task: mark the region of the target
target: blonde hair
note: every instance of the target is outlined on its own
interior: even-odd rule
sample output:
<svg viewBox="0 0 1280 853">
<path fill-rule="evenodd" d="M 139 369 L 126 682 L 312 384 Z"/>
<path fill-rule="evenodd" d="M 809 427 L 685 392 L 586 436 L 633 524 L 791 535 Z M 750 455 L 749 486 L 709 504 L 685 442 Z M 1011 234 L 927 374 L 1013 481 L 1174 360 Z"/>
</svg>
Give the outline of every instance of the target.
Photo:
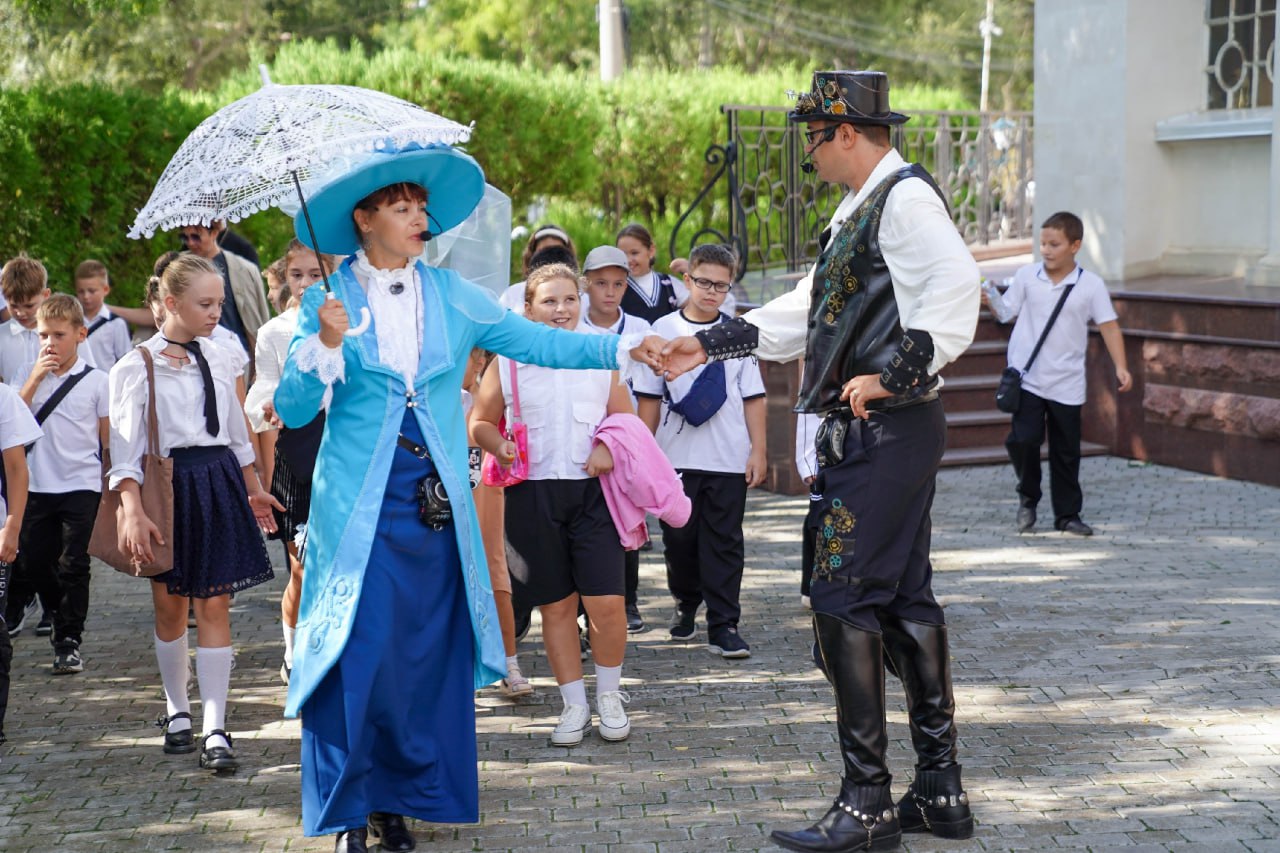
<svg viewBox="0 0 1280 853">
<path fill-rule="evenodd" d="M 60 321 L 69 323 L 74 327 L 85 327 L 85 317 L 83 309 L 78 300 L 67 294 L 58 293 L 51 296 L 41 304 L 36 313 L 37 321 Z"/>
<path fill-rule="evenodd" d="M 220 275 L 213 263 L 199 256 L 189 253 L 169 252 L 156 261 L 153 277 L 148 281 L 148 302 L 168 296 L 180 298 L 191 285 L 196 277 L 207 274 Z"/>
<path fill-rule="evenodd" d="M 100 278 L 104 279 L 109 285 L 110 281 L 107 267 L 100 261 L 93 259 L 89 259 L 80 263 L 75 270 L 74 280 L 78 281 L 87 279 Z"/>
<path fill-rule="evenodd" d="M 8 301 L 22 303 L 27 302 L 37 297 L 47 288 L 48 276 L 46 269 L 41 262 L 28 256 L 24 252 L 9 261 L 0 272 L 0 290 Z"/>
<path fill-rule="evenodd" d="M 580 291 L 582 287 L 580 278 L 572 268 L 565 264 L 551 264 L 544 266 L 538 267 L 529 273 L 525 289 L 525 303 L 532 303 L 538 287 L 547 282 L 558 279 L 565 279 L 574 283 L 576 289 Z"/>
</svg>

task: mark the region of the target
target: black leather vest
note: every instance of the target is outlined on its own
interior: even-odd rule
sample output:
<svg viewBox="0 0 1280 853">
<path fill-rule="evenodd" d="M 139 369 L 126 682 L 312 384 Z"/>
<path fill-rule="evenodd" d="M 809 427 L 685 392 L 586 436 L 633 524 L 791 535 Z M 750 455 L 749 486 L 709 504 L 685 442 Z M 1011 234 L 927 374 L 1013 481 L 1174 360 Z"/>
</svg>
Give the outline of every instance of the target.
<svg viewBox="0 0 1280 853">
<path fill-rule="evenodd" d="M 846 405 L 839 400 L 842 385 L 855 375 L 880 374 L 900 345 L 903 334 L 891 276 L 878 242 L 879 224 L 889 193 L 899 181 L 911 177 L 923 178 L 942 197 L 940 190 L 926 169 L 913 163 L 885 178 L 867 197 L 824 248 L 814 269 L 803 380 L 795 412 L 824 413 Z"/>
</svg>

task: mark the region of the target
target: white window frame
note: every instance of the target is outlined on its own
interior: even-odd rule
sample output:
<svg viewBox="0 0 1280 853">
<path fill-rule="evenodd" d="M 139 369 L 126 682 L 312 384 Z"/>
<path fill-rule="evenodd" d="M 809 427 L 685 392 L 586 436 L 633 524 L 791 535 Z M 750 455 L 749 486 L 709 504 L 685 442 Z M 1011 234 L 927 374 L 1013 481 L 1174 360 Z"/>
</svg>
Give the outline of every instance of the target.
<svg viewBox="0 0 1280 853">
<path fill-rule="evenodd" d="M 1272 106 L 1274 102 L 1274 83 L 1277 0 L 1206 0 L 1205 9 L 1207 55 L 1206 74 L 1206 107 L 1210 110 L 1252 109 Z M 1240 59 L 1240 74 L 1236 81 L 1228 81 L 1224 76 L 1224 70 L 1234 55 Z M 1252 23 L 1251 43 L 1245 44 L 1238 39 L 1239 24 Z M 1226 26 L 1226 39 L 1217 50 L 1213 50 L 1213 31 Z M 1270 95 L 1262 95 L 1258 89 L 1264 74 L 1269 85 Z M 1214 6 L 1226 3 L 1226 15 L 1213 16 Z"/>
</svg>

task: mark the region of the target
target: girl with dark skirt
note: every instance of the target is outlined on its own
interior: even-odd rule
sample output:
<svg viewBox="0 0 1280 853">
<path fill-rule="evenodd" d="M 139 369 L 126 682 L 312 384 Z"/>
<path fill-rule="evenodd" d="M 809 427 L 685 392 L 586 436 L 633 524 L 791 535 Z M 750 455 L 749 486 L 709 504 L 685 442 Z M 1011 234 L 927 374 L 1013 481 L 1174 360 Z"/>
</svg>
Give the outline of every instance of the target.
<svg viewBox="0 0 1280 853">
<path fill-rule="evenodd" d="M 256 378 L 246 397 L 245 412 L 261 444 L 260 456 L 268 489 L 285 509 L 275 512 L 277 529 L 269 538 L 281 540 L 287 552 L 290 575 L 281 602 L 284 649 L 281 677 L 285 684 L 289 683 L 293 654 L 293 642 L 301 592 L 303 567 L 295 541 L 300 527 L 306 524 L 310 509 L 311 480 L 324 424 L 323 411 L 306 425 L 296 429 L 283 428 L 274 411 L 273 399 L 296 326 L 303 291 L 323 278 L 320 260 L 297 239 L 291 241 L 283 258 L 272 266 L 278 270 L 284 308 L 281 314 L 267 322 L 259 331 L 255 351 Z M 329 255 L 324 260 L 331 270 L 341 259 Z"/>
<path fill-rule="evenodd" d="M 286 426 L 306 425 L 329 403 L 313 480 L 302 595 L 286 714 L 302 718 L 302 817 L 306 835 L 335 834 L 335 851 L 365 852 L 372 834 L 388 852 L 411 850 L 416 845 L 404 817 L 439 823 L 476 823 L 479 809 L 474 690 L 502 679 L 507 667 L 468 476 L 468 445 L 460 392 L 471 351 L 478 346 L 525 362 L 565 368 L 616 369 L 631 356 L 655 365 L 658 340 L 579 335 L 534 324 L 500 307 L 493 295 L 455 274 L 421 262 L 425 238 L 457 226 L 473 211 L 484 192 L 483 173 L 473 159 L 452 147 L 412 145 L 374 155 L 311 194 L 310 216 L 320 250 L 352 253 L 329 279 L 335 299 L 314 287 L 304 293 L 299 323 L 275 398 L 275 410 Z M 349 312 L 373 320 L 357 333 L 350 329 Z M 294 222 L 301 240 L 313 244 L 301 215 Z"/>
<path fill-rule="evenodd" d="M 259 530 L 275 530 L 272 509 L 280 506 L 262 487 L 255 472 L 253 449 L 235 388 L 242 364 L 229 349 L 208 340 L 221 314 L 224 292 L 221 276 L 209 261 L 184 253 L 157 271 L 166 316 L 159 333 L 119 360 L 110 373 L 110 488 L 120 491 L 123 511 L 121 550 L 148 561 L 161 533 L 142 508 L 140 499 L 141 461 L 147 442 L 148 373 L 153 371 L 161 453 L 174 459 L 174 566 L 152 579 L 156 653 L 167 705 L 164 727 L 164 751 L 169 754 L 196 752 L 187 689 L 189 678 L 187 636 L 188 601 L 193 601 L 197 625 L 196 671 L 203 713 L 200 767 L 220 772 L 234 771 L 239 766 L 225 722 L 229 678 L 233 663 L 229 610 L 231 595 L 271 579 L 273 574 Z"/>
</svg>

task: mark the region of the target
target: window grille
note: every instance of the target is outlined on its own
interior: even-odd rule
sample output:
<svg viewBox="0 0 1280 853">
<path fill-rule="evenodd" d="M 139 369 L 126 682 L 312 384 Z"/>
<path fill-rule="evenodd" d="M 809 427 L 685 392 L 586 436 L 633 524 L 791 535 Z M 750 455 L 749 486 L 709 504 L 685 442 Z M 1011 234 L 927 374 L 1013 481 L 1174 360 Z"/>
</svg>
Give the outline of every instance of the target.
<svg viewBox="0 0 1280 853">
<path fill-rule="evenodd" d="M 1209 109 L 1237 109 L 1272 106 L 1273 102 L 1277 0 L 1207 0 L 1206 17 L 1208 32 L 1208 63 L 1206 67 Z"/>
</svg>

